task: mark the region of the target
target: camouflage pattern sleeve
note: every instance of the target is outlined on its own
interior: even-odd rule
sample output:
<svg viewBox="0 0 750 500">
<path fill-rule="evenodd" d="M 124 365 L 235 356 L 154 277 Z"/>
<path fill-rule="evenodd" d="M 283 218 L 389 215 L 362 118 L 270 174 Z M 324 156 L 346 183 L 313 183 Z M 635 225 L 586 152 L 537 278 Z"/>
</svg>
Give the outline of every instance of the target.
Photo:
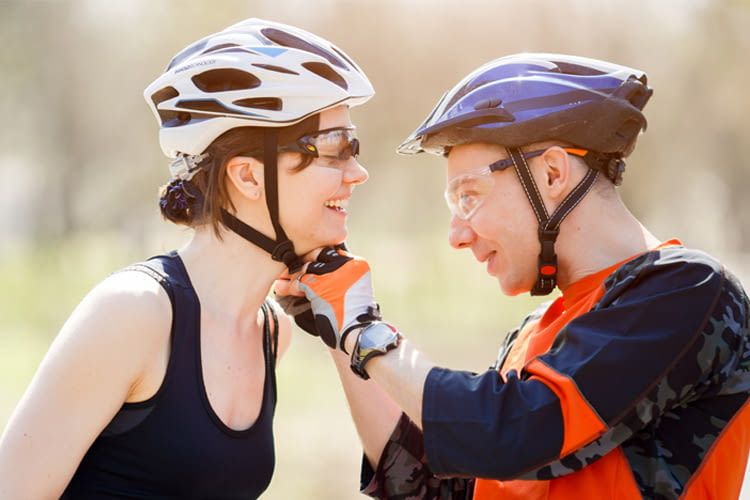
<svg viewBox="0 0 750 500">
<path fill-rule="evenodd" d="M 373 470 L 367 458 L 363 456 L 361 483 L 361 492 L 373 498 L 383 499 L 420 500 L 469 500 L 473 496 L 474 478 L 436 477 L 426 464 L 422 431 L 403 413 L 395 430 L 386 444 L 376 470 Z"/>
</svg>

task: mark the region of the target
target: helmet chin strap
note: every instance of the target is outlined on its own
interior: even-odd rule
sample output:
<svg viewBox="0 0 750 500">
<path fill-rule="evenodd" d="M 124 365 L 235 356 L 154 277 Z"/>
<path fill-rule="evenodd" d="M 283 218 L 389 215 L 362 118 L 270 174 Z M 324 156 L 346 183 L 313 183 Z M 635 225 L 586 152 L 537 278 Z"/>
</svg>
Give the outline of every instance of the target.
<svg viewBox="0 0 750 500">
<path fill-rule="evenodd" d="M 264 175 L 267 206 L 275 233 L 276 239 L 274 240 L 246 224 L 225 210 L 221 211 L 223 223 L 231 230 L 251 243 L 271 254 L 272 259 L 284 263 L 292 274 L 296 272 L 304 265 L 302 259 L 296 254 L 293 242 L 289 239 L 281 226 L 279 218 L 278 187 L 278 155 L 277 151 L 278 145 L 278 132 L 274 129 L 267 129 L 264 134 Z"/>
<path fill-rule="evenodd" d="M 554 247 L 559 231 L 560 224 L 569 213 L 576 207 L 593 186 L 599 172 L 589 168 L 585 177 L 567 196 L 551 216 L 549 216 L 525 158 L 519 148 L 505 148 L 513 162 L 514 167 L 539 223 L 538 235 L 541 246 L 541 250 L 538 260 L 538 274 L 536 282 L 530 293 L 534 295 L 546 295 L 552 292 L 557 284 L 557 273 L 558 269 L 557 258 Z"/>
</svg>

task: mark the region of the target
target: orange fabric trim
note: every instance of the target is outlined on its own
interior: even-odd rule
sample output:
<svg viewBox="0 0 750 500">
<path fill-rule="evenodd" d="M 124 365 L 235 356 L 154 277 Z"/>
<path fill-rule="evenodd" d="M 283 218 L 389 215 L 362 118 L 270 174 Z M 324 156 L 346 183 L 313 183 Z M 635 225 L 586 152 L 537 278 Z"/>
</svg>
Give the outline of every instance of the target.
<svg viewBox="0 0 750 500">
<path fill-rule="evenodd" d="M 500 481 L 481 479 L 476 479 L 473 500 L 480 500 L 500 499 L 505 500 L 539 500 L 549 498 L 549 493 L 550 481 L 517 480 L 507 481 Z"/>
<path fill-rule="evenodd" d="M 574 381 L 569 377 L 559 373 L 539 360 L 534 358 L 526 367 L 526 371 L 531 374 L 530 380 L 536 379 L 543 383 L 554 392 L 560 401 L 564 426 L 563 443 L 560 455 L 562 457 L 588 443 L 606 431 L 607 427 L 598 415 L 591 407 L 579 390 Z"/>
<path fill-rule="evenodd" d="M 585 149 L 573 148 L 563 148 L 564 150 L 565 151 L 571 154 L 582 157 L 586 155 L 589 151 Z"/>
<path fill-rule="evenodd" d="M 742 486 L 748 459 L 748 451 L 750 447 L 750 400 L 743 406 L 733 417 L 713 444 L 700 466 L 688 482 L 681 498 L 687 500 L 699 500 L 707 498 L 724 499 L 735 499 L 739 497 Z"/>
<path fill-rule="evenodd" d="M 630 466 L 621 449 L 617 448 L 592 464 L 577 472 L 547 481 L 524 480 L 500 481 L 476 479 L 473 500 L 581 500 L 596 499 L 641 500 L 642 496 L 633 477 Z"/>
</svg>

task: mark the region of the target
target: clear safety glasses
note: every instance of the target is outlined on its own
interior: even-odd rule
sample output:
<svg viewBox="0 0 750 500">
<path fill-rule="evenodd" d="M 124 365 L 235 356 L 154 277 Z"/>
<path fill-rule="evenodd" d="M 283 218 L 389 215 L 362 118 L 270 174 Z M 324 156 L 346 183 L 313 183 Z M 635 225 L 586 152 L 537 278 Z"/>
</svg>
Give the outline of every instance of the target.
<svg viewBox="0 0 750 500">
<path fill-rule="evenodd" d="M 509 158 L 504 158 L 476 171 L 453 178 L 448 184 L 444 193 L 445 199 L 452 215 L 463 220 L 469 220 L 475 213 L 495 186 L 495 178 L 490 174 L 501 171 L 513 166 L 513 161 Z M 582 157 L 587 154 L 588 150 L 573 148 L 563 148 L 567 153 Z M 526 160 L 543 154 L 547 149 L 528 152 L 522 154 Z"/>
</svg>

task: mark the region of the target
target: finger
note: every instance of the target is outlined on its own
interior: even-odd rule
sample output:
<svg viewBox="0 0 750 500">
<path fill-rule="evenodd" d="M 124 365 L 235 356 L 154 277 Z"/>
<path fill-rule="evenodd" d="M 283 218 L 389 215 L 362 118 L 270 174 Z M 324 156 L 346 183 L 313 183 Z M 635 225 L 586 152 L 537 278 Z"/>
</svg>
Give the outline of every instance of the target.
<svg viewBox="0 0 750 500">
<path fill-rule="evenodd" d="M 290 282 L 289 291 L 288 290 L 289 295 L 300 296 L 305 296 L 305 295 L 304 291 L 300 288 L 300 283 L 299 279 L 303 275 L 300 275 L 297 279 L 293 280 Z"/>
<path fill-rule="evenodd" d="M 277 279 L 282 280 L 290 280 L 294 278 L 294 274 L 289 274 L 289 269 L 285 267 L 284 269 L 278 277 Z"/>
<path fill-rule="evenodd" d="M 290 295 L 292 284 L 292 280 L 288 279 L 280 279 L 275 281 L 273 287 L 273 291 L 275 295 L 279 296 L 283 296 Z"/>
</svg>

